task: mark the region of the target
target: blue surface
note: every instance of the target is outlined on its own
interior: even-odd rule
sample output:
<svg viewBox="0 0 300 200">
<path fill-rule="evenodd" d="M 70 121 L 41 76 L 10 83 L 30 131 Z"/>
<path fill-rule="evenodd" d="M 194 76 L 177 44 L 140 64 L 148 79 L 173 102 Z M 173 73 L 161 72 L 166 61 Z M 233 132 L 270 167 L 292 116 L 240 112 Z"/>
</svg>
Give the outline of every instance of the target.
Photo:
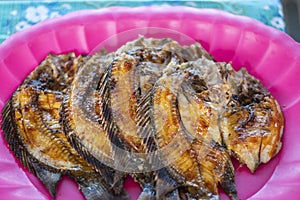
<svg viewBox="0 0 300 200">
<path fill-rule="evenodd" d="M 97 9 L 112 6 L 129 6 L 129 7 L 150 5 L 169 6 L 178 5 L 202 8 L 212 8 L 224 10 L 232 13 L 251 17 L 276 28 L 283 31 L 285 28 L 280 0 L 263 0 L 265 1 L 257 0 L 230 0 L 232 1 L 224 0 L 179 1 L 152 1 L 154 0 L 138 1 L 134 0 L 130 1 L 107 1 L 95 0 L 91 1 L 73 0 L 65 0 L 59 1 L 55 0 L 33 1 L 2 1 L 0 3 L 0 43 L 6 39 L 12 34 L 16 32 L 29 27 L 46 19 L 60 16 L 77 10 L 86 9 Z"/>
</svg>

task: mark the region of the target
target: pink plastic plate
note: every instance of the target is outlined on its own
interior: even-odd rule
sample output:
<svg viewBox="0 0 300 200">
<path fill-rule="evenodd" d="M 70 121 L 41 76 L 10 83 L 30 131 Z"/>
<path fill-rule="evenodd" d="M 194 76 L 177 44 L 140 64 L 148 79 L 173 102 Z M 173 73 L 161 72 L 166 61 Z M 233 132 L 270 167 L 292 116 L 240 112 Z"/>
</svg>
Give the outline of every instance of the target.
<svg viewBox="0 0 300 200">
<path fill-rule="evenodd" d="M 15 34 L 0 45 L 0 110 L 13 92 L 30 71 L 32 71 L 49 52 L 60 53 L 74 51 L 79 54 L 83 53 L 87 54 L 92 50 L 102 41 L 117 33 L 135 28 L 150 27 L 159 27 L 166 28 L 181 32 L 198 41 L 214 56 L 217 61 L 231 61 L 236 69 L 244 66 L 255 76 L 260 79 L 263 84 L 275 97 L 281 105 L 285 118 L 285 127 L 283 139 L 283 147 L 280 153 L 267 164 L 261 166 L 253 175 L 244 167 L 236 168 L 236 182 L 240 199 L 299 199 L 300 177 L 300 139 L 299 135 L 300 125 L 300 81 L 299 77 L 300 71 L 300 45 L 283 33 L 252 19 L 233 15 L 218 10 L 198 9 L 183 7 L 160 8 L 156 7 L 142 7 L 134 8 L 114 7 L 98 10 L 80 11 L 61 17 L 43 22 L 28 29 Z M 23 168 L 8 149 L 6 144 L 1 136 L 0 141 L 0 199 L 21 200 L 37 200 L 50 199 L 49 194 L 38 180 L 29 172 Z M 57 199 L 71 200 L 84 199 L 76 185 L 70 178 L 64 178 L 59 184 Z M 126 183 L 127 190 L 131 195 L 131 199 L 136 199 L 140 191 L 130 178 Z M 222 192 L 221 199 L 228 199 Z"/>
</svg>

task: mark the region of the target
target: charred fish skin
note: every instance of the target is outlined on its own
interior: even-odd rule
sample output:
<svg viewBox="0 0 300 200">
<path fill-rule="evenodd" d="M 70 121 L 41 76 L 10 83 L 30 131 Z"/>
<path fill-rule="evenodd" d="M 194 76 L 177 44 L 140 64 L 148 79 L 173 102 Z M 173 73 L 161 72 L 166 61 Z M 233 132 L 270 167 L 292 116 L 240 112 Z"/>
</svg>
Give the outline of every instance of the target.
<svg viewBox="0 0 300 200">
<path fill-rule="evenodd" d="M 40 178 L 47 188 L 52 196 L 55 197 L 57 183 L 62 175 L 67 175 L 75 179 L 78 183 L 80 188 L 86 197 L 91 199 L 100 198 L 108 195 L 108 188 L 103 187 L 105 184 L 99 174 L 78 155 L 69 145 L 61 129 L 59 122 L 59 112 L 63 94 L 56 90 L 63 90 L 63 85 L 56 86 L 55 84 L 49 86 L 50 91 L 42 81 L 46 81 L 47 77 L 52 78 L 51 73 L 54 73 L 55 65 L 50 71 L 48 64 L 52 65 L 50 61 L 58 58 L 50 54 L 45 60 L 47 67 L 43 69 L 43 63 L 28 77 L 15 93 L 4 109 L 3 113 L 3 129 L 10 148 L 20 160 L 22 164 Z M 58 60 L 65 58 L 70 59 L 69 55 L 61 57 L 57 60 L 63 63 L 64 60 Z M 90 186 L 94 187 L 94 191 L 89 191 Z M 40 80 L 36 80 L 30 79 L 36 77 Z M 73 67 L 68 62 L 69 67 Z M 64 78 L 68 77 L 64 73 Z M 86 180 L 82 183 L 83 178 Z M 71 55 L 72 62 L 74 61 Z M 68 79 L 72 79 L 70 76 Z"/>
<path fill-rule="evenodd" d="M 228 80 L 234 89 L 229 103 L 228 104 L 228 108 L 224 113 L 222 117 L 221 125 L 225 143 L 228 149 L 232 151 L 234 155 L 242 164 L 245 164 L 253 173 L 261 163 L 266 163 L 278 153 L 281 148 L 281 140 L 284 124 L 283 116 L 278 103 L 274 98 L 261 84 L 257 79 L 247 73 L 246 70 L 243 69 L 237 72 L 235 82 L 231 80 Z"/>
</svg>

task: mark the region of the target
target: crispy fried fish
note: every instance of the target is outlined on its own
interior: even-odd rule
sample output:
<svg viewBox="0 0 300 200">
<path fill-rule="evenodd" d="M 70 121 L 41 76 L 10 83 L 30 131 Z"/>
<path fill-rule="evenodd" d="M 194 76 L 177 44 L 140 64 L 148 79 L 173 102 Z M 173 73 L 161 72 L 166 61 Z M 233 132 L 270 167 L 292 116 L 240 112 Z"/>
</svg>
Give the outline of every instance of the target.
<svg viewBox="0 0 300 200">
<path fill-rule="evenodd" d="M 79 185 L 79 187 L 87 199 L 114 199 L 118 196 L 105 181 L 101 174 L 77 154 L 77 153 L 69 144 L 63 132 L 60 122 L 60 109 L 66 87 L 72 82 L 75 73 L 82 63 L 84 58 L 80 57 L 76 59 L 75 54 L 71 54 L 61 55 L 60 56 L 50 55 L 42 62 L 40 66 L 29 75 L 20 86 L 6 105 L 3 111 L 3 121 L 2 128 L 5 134 L 5 138 L 8 142 L 10 148 L 25 167 L 31 171 L 42 181 L 49 191 L 52 196 L 55 197 L 57 184 L 62 175 L 67 175 L 73 178 Z"/>
<path fill-rule="evenodd" d="M 111 88 L 109 92 L 110 96 L 110 105 L 112 114 L 112 118 L 116 123 L 120 130 L 120 136 L 126 144 L 130 152 L 132 152 L 142 156 L 137 156 L 140 161 L 140 166 L 138 162 L 131 162 L 137 166 L 131 166 L 132 175 L 140 184 L 143 189 L 143 192 L 138 199 L 155 199 L 156 195 L 165 195 L 163 191 L 170 191 L 174 190 L 175 181 L 170 178 L 167 173 L 162 169 L 157 170 L 151 162 L 152 159 L 150 155 L 155 149 L 155 143 L 152 135 L 141 136 L 139 132 L 137 122 L 138 103 L 141 97 L 148 88 L 151 88 L 157 78 L 161 73 L 164 66 L 162 62 L 169 58 L 165 55 L 165 59 L 157 52 L 153 50 L 147 52 L 143 49 L 135 52 L 131 51 L 129 55 L 124 53 L 115 59 L 111 66 L 111 74 L 110 78 L 111 82 Z M 152 53 L 152 56 L 156 55 L 156 62 L 147 61 L 150 59 L 137 56 L 140 52 L 145 57 L 150 56 L 146 53 Z M 155 73 L 140 76 L 141 70 L 147 67 Z M 137 79 L 142 78 L 142 83 Z M 158 185 L 163 182 L 165 185 Z M 144 64 L 148 62 L 150 66 Z M 159 178 L 159 182 L 155 180 Z M 147 78 L 145 77 L 151 75 Z"/>
<path fill-rule="evenodd" d="M 207 104 L 218 111 L 219 115 L 219 125 L 222 137 L 222 142 L 229 151 L 239 160 L 241 164 L 246 164 L 250 171 L 254 172 L 259 165 L 267 162 L 278 153 L 281 148 L 281 139 L 283 131 L 284 121 L 279 105 L 272 95 L 268 92 L 256 78 L 252 76 L 243 68 L 239 71 L 235 71 L 230 64 L 207 61 L 203 59 L 187 64 L 194 66 L 204 74 L 203 81 L 206 82 L 207 91 L 198 94 L 199 97 L 204 99 Z"/>
<path fill-rule="evenodd" d="M 172 75 L 174 76 L 165 76 L 160 78 L 156 83 L 152 92 L 153 114 L 153 123 L 157 136 L 158 145 L 163 161 L 168 168 L 169 173 L 177 180 L 179 184 L 195 190 L 189 190 L 188 192 L 193 194 L 195 198 L 208 198 L 211 194 L 206 187 L 204 182 L 196 159 L 196 155 L 192 147 L 192 140 L 187 136 L 185 131 L 181 125 L 180 117 L 178 111 L 177 98 L 177 94 L 179 90 L 179 87 L 183 80 L 183 76 Z"/>
</svg>

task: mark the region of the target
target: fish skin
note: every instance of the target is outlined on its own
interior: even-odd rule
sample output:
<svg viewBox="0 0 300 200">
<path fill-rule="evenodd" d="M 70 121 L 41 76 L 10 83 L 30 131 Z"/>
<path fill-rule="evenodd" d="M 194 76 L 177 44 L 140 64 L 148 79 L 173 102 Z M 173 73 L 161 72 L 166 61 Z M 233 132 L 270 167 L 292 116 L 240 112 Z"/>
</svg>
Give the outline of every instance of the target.
<svg viewBox="0 0 300 200">
<path fill-rule="evenodd" d="M 5 138 L 8 142 L 9 147 L 24 166 L 35 174 L 45 185 L 50 192 L 51 196 L 55 197 L 57 184 L 62 175 L 67 175 L 76 180 L 81 190 L 87 199 L 98 199 L 104 197 L 112 196 L 108 187 L 99 173 L 95 171 L 93 167 L 83 160 L 69 144 L 63 132 L 59 122 L 59 114 L 63 96 L 63 92 L 67 83 L 71 81 L 80 60 L 75 60 L 75 54 L 68 54 L 59 56 L 49 55 L 41 65 L 28 76 L 13 95 L 3 110 L 3 121 L 2 128 L 4 131 Z M 91 192 L 90 187 L 96 189 Z M 51 84 L 45 84 L 49 80 Z M 59 85 L 56 81 L 59 81 Z"/>
</svg>

